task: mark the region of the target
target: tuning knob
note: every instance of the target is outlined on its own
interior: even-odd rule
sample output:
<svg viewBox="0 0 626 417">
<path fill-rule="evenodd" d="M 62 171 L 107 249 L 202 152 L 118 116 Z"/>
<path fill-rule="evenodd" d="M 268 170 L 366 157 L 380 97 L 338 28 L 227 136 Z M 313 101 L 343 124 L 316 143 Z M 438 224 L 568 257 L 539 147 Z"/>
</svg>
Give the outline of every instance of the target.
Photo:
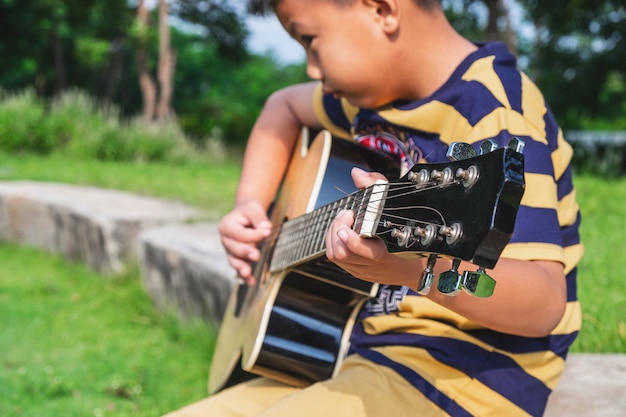
<svg viewBox="0 0 626 417">
<path fill-rule="evenodd" d="M 478 155 L 476 151 L 470 144 L 463 142 L 452 142 L 447 151 L 446 155 L 450 161 L 459 161 L 467 159 L 474 157 Z"/>
<path fill-rule="evenodd" d="M 525 146 L 525 142 L 519 138 L 518 137 L 514 137 L 512 138 L 511 138 L 507 145 L 508 147 L 509 148 L 519 153 L 523 153 Z"/>
<path fill-rule="evenodd" d="M 418 294 L 424 295 L 428 294 L 431 288 L 434 281 L 435 276 L 433 271 L 437 258 L 437 254 L 431 254 L 428 259 L 426 268 L 424 270 L 421 276 L 421 280 L 417 289 Z"/>
<path fill-rule="evenodd" d="M 474 296 L 482 298 L 490 297 L 494 292 L 496 281 L 486 273 L 484 267 L 479 267 L 478 271 L 465 271 L 463 275 L 462 284 L 462 288 L 468 293 Z"/>
<path fill-rule="evenodd" d="M 437 286 L 437 289 L 442 293 L 446 295 L 453 296 L 457 295 L 461 291 L 462 287 L 462 276 L 458 273 L 458 268 L 462 259 L 454 258 L 451 269 L 440 274 Z"/>
<path fill-rule="evenodd" d="M 498 148 L 498 144 L 494 141 L 490 139 L 485 141 L 481 143 L 480 150 L 480 154 L 483 155 L 487 154 L 494 151 Z"/>
</svg>

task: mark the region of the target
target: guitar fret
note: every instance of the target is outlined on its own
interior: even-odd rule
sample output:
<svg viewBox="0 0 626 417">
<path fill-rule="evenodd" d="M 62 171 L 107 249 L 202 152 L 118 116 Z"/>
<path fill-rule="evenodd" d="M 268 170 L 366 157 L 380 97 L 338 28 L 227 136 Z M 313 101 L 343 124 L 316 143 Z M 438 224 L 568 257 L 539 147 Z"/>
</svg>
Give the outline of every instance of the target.
<svg viewBox="0 0 626 417">
<path fill-rule="evenodd" d="M 270 270 L 275 271 L 281 270 L 298 263 L 310 257 L 325 252 L 325 236 L 332 222 L 341 210 L 354 210 L 355 221 L 354 230 L 358 232 L 366 216 L 367 210 L 366 202 L 371 196 L 372 190 L 369 188 L 364 190 L 360 190 L 352 194 L 321 207 L 311 212 L 287 221 L 283 223 L 280 233 L 275 245 Z"/>
</svg>

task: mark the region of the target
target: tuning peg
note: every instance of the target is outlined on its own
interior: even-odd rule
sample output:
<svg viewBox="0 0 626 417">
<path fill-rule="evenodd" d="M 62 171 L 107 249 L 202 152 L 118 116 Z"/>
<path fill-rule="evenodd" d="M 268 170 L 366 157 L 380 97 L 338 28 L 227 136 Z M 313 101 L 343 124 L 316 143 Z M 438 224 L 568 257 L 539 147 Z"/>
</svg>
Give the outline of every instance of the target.
<svg viewBox="0 0 626 417">
<path fill-rule="evenodd" d="M 432 286 L 434 279 L 434 274 L 433 270 L 437 259 L 437 254 L 431 254 L 428 259 L 426 268 L 424 270 L 421 276 L 421 280 L 417 289 L 418 294 L 424 295 L 428 294 Z"/>
<path fill-rule="evenodd" d="M 446 155 L 450 161 L 458 161 L 468 159 L 474 157 L 478 155 L 476 151 L 470 144 L 463 142 L 454 142 L 450 144 Z"/>
<path fill-rule="evenodd" d="M 525 142 L 519 138 L 518 137 L 515 137 L 511 138 L 507 146 L 511 149 L 519 153 L 523 153 L 525 146 Z"/>
<path fill-rule="evenodd" d="M 479 267 L 478 271 L 465 271 L 463 275 L 462 284 L 462 288 L 468 293 L 476 297 L 485 298 L 489 297 L 493 294 L 496 283 L 496 281 L 486 273 L 485 268 Z"/>
<path fill-rule="evenodd" d="M 458 268 L 462 259 L 454 258 L 451 269 L 440 274 L 437 286 L 437 289 L 442 293 L 446 295 L 453 296 L 457 295 L 461 291 L 462 287 L 462 276 L 458 272 Z"/>
<path fill-rule="evenodd" d="M 498 148 L 498 144 L 494 141 L 490 139 L 481 143 L 480 150 L 480 154 L 483 155 L 487 154 L 494 151 Z"/>
</svg>

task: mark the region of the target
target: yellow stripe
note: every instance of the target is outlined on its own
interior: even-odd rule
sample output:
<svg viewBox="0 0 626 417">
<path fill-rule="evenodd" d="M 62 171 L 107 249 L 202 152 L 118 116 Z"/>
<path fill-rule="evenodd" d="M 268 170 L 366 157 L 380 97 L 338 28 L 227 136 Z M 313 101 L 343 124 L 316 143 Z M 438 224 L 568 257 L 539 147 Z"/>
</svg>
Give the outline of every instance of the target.
<svg viewBox="0 0 626 417">
<path fill-rule="evenodd" d="M 494 74 L 493 63 L 495 60 L 495 56 L 489 56 L 474 62 L 463 75 L 462 79 L 466 81 L 476 81 L 486 86 L 488 89 L 503 106 L 510 109 L 511 107 L 504 87 L 499 77 Z"/>
<path fill-rule="evenodd" d="M 530 207 L 538 208 L 557 209 L 557 187 L 552 177 L 547 175 L 525 172 L 525 181 L 526 185 L 524 194 L 520 204 Z"/>
<path fill-rule="evenodd" d="M 569 246 L 564 249 L 565 269 L 565 274 L 569 273 L 578 263 L 582 259 L 584 252 L 584 245 L 581 243 L 575 245 Z"/>
<path fill-rule="evenodd" d="M 374 349 L 390 359 L 403 364 L 419 374 L 435 387 L 473 415 L 488 416 L 502 416 L 502 410 L 507 410 L 507 416 L 527 416 L 527 414 L 513 403 L 495 391 L 475 379 L 470 378 L 465 374 L 457 369 L 439 362 L 425 350 L 412 347 L 398 346 L 390 346 Z"/>
<path fill-rule="evenodd" d="M 463 115 L 457 111 L 454 107 L 439 101 L 432 101 L 415 109 L 402 111 L 392 108 L 379 111 L 379 115 L 391 123 L 401 126 L 413 128 L 417 127 L 422 131 L 439 134 L 441 139 L 444 143 L 449 144 L 454 141 L 465 141 L 472 129 L 472 127 Z"/>
<path fill-rule="evenodd" d="M 564 249 L 560 246 L 555 244 L 533 242 L 531 243 L 511 243 L 506 246 L 502 253 L 501 257 L 506 258 L 529 260 L 550 260 L 565 263 Z"/>
<path fill-rule="evenodd" d="M 545 144 L 547 143 L 544 132 L 538 130 L 520 113 L 506 108 L 498 107 L 479 121 L 467 136 L 467 140 L 470 144 L 480 140 L 496 137 L 504 128 L 513 136 L 530 136 L 535 140 Z"/>
<path fill-rule="evenodd" d="M 359 108 L 350 104 L 347 100 L 343 99 L 341 99 L 341 103 L 342 109 L 348 120 L 353 121 L 360 110 Z"/>
<path fill-rule="evenodd" d="M 562 198 L 558 203 L 558 214 L 559 224 L 562 226 L 568 226 L 573 224 L 576 222 L 579 209 L 578 204 L 576 200 L 576 192 L 574 188 L 570 193 Z"/>
<path fill-rule="evenodd" d="M 346 139 L 352 139 L 352 135 L 348 132 L 333 123 L 326 113 L 323 103 L 323 99 L 322 84 L 320 83 L 317 87 L 314 92 L 313 99 L 313 105 L 315 113 L 318 119 L 322 125 L 326 129 L 334 136 Z"/>
<path fill-rule="evenodd" d="M 539 89 L 537 87 L 524 73 L 521 74 L 522 88 L 522 111 L 529 122 L 533 124 L 533 128 L 535 131 L 540 133 L 536 135 L 536 138 L 543 138 L 546 136 L 545 129 L 545 124 L 544 117 L 547 112 L 545 104 L 545 100 Z"/>
<path fill-rule="evenodd" d="M 554 168 L 555 174 L 555 178 L 560 179 L 563 174 L 568 167 L 571 160 L 573 156 L 573 149 L 571 145 L 565 141 L 562 131 L 559 129 L 557 144 L 558 144 L 558 148 L 552 153 L 552 160 Z"/>
<path fill-rule="evenodd" d="M 580 303 L 577 301 L 571 301 L 566 304 L 566 308 L 562 318 L 559 323 L 551 333 L 553 335 L 565 335 L 570 334 L 581 329 L 582 317 L 582 313 Z"/>
</svg>

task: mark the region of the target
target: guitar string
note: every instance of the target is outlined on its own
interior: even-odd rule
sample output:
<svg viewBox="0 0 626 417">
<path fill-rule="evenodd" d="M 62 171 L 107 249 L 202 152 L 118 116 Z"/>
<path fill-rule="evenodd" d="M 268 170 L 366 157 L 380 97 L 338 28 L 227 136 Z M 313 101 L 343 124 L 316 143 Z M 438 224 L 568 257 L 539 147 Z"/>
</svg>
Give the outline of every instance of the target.
<svg viewBox="0 0 626 417">
<path fill-rule="evenodd" d="M 354 202 L 360 200 L 359 208 L 365 205 L 365 212 L 370 211 L 369 203 L 363 196 L 368 192 L 369 198 L 377 192 L 370 192 L 373 187 L 369 187 L 364 190 L 360 190 L 330 204 L 321 207 L 309 213 L 287 221 L 282 224 L 283 233 L 287 238 L 278 237 L 274 251 L 277 258 L 282 260 L 279 264 L 294 262 L 320 253 L 325 250 L 325 235 L 328 227 L 339 211 L 351 207 L 354 211 Z M 430 183 L 417 187 L 413 182 L 393 183 L 388 184 L 396 191 L 402 188 L 407 188 L 406 192 L 389 196 L 385 201 L 435 189 L 440 189 L 460 184 L 461 182 L 457 180 L 450 183 L 443 184 L 437 183 Z M 442 226 L 432 222 L 418 220 L 388 213 L 393 210 L 403 210 L 410 209 L 427 210 L 435 212 L 445 226 L 446 224 L 445 218 L 441 212 L 431 207 L 416 205 L 399 208 L 384 208 L 385 215 L 399 221 L 412 221 L 424 225 L 431 225 Z M 295 247 L 298 252 L 284 251 L 285 247 Z M 390 223 L 389 226 L 402 226 L 402 223 Z M 313 231 L 313 240 L 311 235 L 306 233 L 307 228 Z M 382 233 L 391 233 L 390 229 Z M 307 245 L 302 245 L 303 240 Z M 279 228 L 275 228 L 277 234 Z M 308 221 L 312 218 L 314 222 Z M 320 216 L 321 211 L 324 215 Z M 383 193 L 388 191 L 379 191 Z M 281 257 L 281 248 L 283 253 Z"/>
</svg>

